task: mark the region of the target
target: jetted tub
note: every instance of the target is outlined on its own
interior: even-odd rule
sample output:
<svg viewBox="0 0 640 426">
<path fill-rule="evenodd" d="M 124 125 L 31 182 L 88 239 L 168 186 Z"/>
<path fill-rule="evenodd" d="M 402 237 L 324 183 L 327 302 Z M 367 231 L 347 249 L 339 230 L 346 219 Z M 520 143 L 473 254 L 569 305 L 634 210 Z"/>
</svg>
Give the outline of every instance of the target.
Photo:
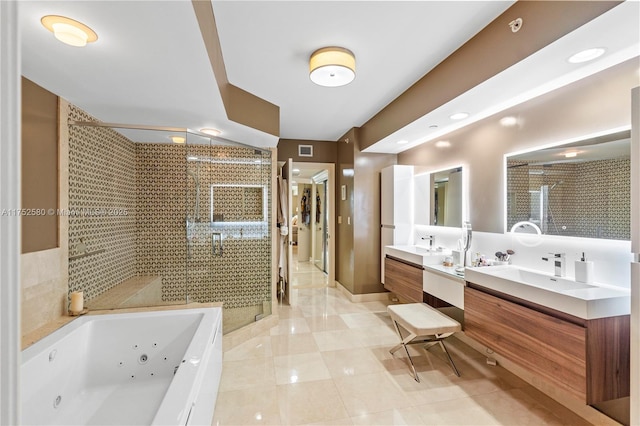
<svg viewBox="0 0 640 426">
<path fill-rule="evenodd" d="M 121 425 L 182 425 L 211 424 L 222 368 L 222 309 L 217 307 L 148 312 L 84 316 L 76 319 L 23 351 L 21 371 L 21 405 L 22 425 L 76 425 L 80 424 Z"/>
</svg>

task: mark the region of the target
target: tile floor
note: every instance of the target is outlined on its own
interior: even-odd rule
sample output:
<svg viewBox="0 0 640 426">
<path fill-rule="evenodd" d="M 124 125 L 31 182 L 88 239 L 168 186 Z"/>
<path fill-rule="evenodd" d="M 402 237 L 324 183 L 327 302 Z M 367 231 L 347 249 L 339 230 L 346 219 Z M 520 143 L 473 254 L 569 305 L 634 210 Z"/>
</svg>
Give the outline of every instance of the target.
<svg viewBox="0 0 640 426">
<path fill-rule="evenodd" d="M 325 275 L 312 266 L 301 262 L 296 264 L 297 274 L 292 280 L 297 287 L 299 307 L 279 306 L 279 324 L 263 335 L 255 337 L 225 353 L 222 379 L 213 421 L 213 425 L 302 425 L 306 424 L 333 425 L 589 425 L 584 420 L 501 367 L 488 366 L 483 355 L 455 338 L 447 339 L 446 344 L 461 374 L 461 378 L 456 377 L 442 352 L 437 345 L 427 351 L 417 344 L 411 348 L 421 382 L 414 381 L 402 350 L 392 355 L 387 351 L 398 342 L 383 302 L 352 303 L 334 288 L 327 288 Z"/>
</svg>

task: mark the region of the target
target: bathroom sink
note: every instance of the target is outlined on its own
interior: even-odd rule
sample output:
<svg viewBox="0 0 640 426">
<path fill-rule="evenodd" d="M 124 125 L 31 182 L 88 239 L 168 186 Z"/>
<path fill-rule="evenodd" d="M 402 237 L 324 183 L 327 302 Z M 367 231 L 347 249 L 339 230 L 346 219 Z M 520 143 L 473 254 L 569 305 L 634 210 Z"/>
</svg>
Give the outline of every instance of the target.
<svg viewBox="0 0 640 426">
<path fill-rule="evenodd" d="M 518 282 L 544 288 L 559 291 L 593 288 L 597 286 L 579 282 L 569 279 L 550 275 L 539 272 L 517 268 L 506 268 L 493 271 L 491 273 L 496 276 Z"/>
<path fill-rule="evenodd" d="M 441 248 L 440 249 L 414 245 L 394 245 L 394 246 L 385 246 L 385 254 L 420 265 L 433 265 L 442 263 L 447 255 L 451 255 L 451 251 Z"/>
<path fill-rule="evenodd" d="M 589 284 L 578 282 L 570 278 L 558 277 L 541 272 L 511 265 L 502 266 L 476 267 L 465 268 L 465 279 L 470 286 L 482 287 L 522 299 L 585 319 L 591 319 L 630 314 L 630 293 L 628 289 L 600 284 Z"/>
</svg>

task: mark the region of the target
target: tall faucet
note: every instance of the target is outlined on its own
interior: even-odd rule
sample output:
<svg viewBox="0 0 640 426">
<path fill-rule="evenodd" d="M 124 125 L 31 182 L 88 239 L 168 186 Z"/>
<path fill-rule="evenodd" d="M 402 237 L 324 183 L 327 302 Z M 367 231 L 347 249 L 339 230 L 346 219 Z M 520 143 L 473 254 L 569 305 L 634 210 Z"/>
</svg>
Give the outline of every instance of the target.
<svg viewBox="0 0 640 426">
<path fill-rule="evenodd" d="M 554 275 L 558 277 L 565 277 L 565 253 L 549 253 L 553 255 L 554 267 Z M 549 258 L 543 257 L 542 260 L 549 261 Z"/>
<path fill-rule="evenodd" d="M 433 235 L 428 235 L 430 236 L 422 237 L 420 238 L 423 240 L 429 240 L 429 246 L 431 250 L 435 244 L 435 236 Z"/>
</svg>

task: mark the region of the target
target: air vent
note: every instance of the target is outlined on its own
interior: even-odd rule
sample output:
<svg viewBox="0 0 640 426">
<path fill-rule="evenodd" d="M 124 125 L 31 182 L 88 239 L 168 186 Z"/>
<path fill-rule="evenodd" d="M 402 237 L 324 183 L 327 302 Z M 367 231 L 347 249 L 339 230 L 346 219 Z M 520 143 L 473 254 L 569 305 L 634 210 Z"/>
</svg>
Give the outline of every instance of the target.
<svg viewBox="0 0 640 426">
<path fill-rule="evenodd" d="M 313 157 L 313 146 L 311 145 L 299 145 L 298 148 L 298 155 L 301 157 Z"/>
</svg>

